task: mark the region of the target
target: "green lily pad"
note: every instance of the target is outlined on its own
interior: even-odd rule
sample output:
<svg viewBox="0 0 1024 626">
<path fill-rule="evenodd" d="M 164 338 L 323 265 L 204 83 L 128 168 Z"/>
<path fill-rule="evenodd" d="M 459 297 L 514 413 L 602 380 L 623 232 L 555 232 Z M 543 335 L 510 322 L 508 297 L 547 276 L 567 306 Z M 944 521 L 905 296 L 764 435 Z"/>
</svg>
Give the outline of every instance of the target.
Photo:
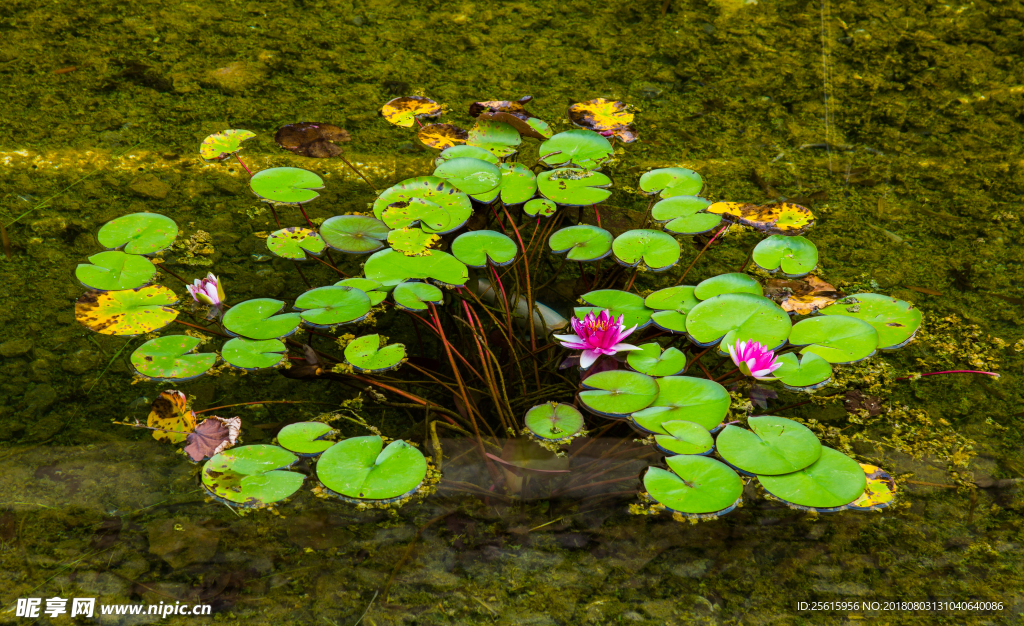
<svg viewBox="0 0 1024 626">
<path fill-rule="evenodd" d="M 789 338 L 791 344 L 797 346 L 806 346 L 800 352 L 804 355 L 811 353 L 816 354 L 832 364 L 844 364 L 857 362 L 874 355 L 878 346 L 878 333 L 872 325 L 857 318 L 834 315 L 807 318 L 794 325 Z"/>
<path fill-rule="evenodd" d="M 368 294 L 358 289 L 342 286 L 327 286 L 306 291 L 295 300 L 294 308 L 299 311 L 303 321 L 312 327 L 323 328 L 355 322 L 364 319 L 372 306 Z"/>
<path fill-rule="evenodd" d="M 659 393 L 650 406 L 633 413 L 632 420 L 641 430 L 656 434 L 669 434 L 662 424 L 672 421 L 689 421 L 700 425 L 709 431 L 717 429 L 729 411 L 731 399 L 727 390 L 721 385 L 708 379 L 679 376 L 670 376 L 658 379 Z"/>
<path fill-rule="evenodd" d="M 663 350 L 659 344 L 653 342 L 639 345 L 640 350 L 629 351 L 627 355 L 627 364 L 634 370 L 647 375 L 656 377 L 673 376 L 680 374 L 686 369 L 687 360 L 685 354 L 673 347 Z"/>
<path fill-rule="evenodd" d="M 254 174 L 250 180 L 250 188 L 253 193 L 265 202 L 282 205 L 295 205 L 310 202 L 320 195 L 315 191 L 324 188 L 323 180 L 316 174 L 305 169 L 289 167 L 279 167 L 259 171 Z"/>
<path fill-rule="evenodd" d="M 301 456 L 313 456 L 321 453 L 333 446 L 335 442 L 322 439 L 334 431 L 329 425 L 321 422 L 298 422 L 287 425 L 280 430 L 277 436 L 278 445 L 287 450 Z"/>
<path fill-rule="evenodd" d="M 643 476 L 644 487 L 651 498 L 671 510 L 686 516 L 714 516 L 726 514 L 737 506 L 742 496 L 743 484 L 739 476 L 726 465 L 708 456 L 690 455 L 676 455 L 665 458 L 670 471 L 651 466 Z"/>
<path fill-rule="evenodd" d="M 449 253 L 434 250 L 418 257 L 408 257 L 401 253 L 387 249 L 373 254 L 367 261 L 364 267 L 365 276 L 380 283 L 386 288 L 391 288 L 404 281 L 413 279 L 434 281 L 444 286 L 463 286 L 468 280 L 468 268 Z"/>
<path fill-rule="evenodd" d="M 759 296 L 763 296 L 763 288 L 756 280 L 746 274 L 738 273 L 728 273 L 712 277 L 701 282 L 694 288 L 694 296 L 700 300 L 706 300 L 718 295 L 734 293 L 738 294 L 743 293 Z"/>
<path fill-rule="evenodd" d="M 283 342 L 277 339 L 262 340 L 258 341 L 240 338 L 234 338 L 229 340 L 222 346 L 221 355 L 225 362 L 234 367 L 249 371 L 270 368 L 281 363 L 287 350 Z"/>
<path fill-rule="evenodd" d="M 711 205 L 711 201 L 695 196 L 674 196 L 660 201 L 653 206 L 651 215 L 654 220 L 665 225 L 665 230 L 670 233 L 685 235 L 695 235 L 709 232 L 718 226 L 722 220 L 721 215 L 706 212 L 707 207 Z"/>
<path fill-rule="evenodd" d="M 607 138 L 594 131 L 582 129 L 576 129 L 558 133 L 542 143 L 539 148 L 540 162 L 552 167 L 570 164 L 586 170 L 592 170 L 596 169 L 613 155 L 613 149 Z"/>
<path fill-rule="evenodd" d="M 439 235 L 426 233 L 421 228 L 411 228 L 407 227 L 393 230 L 388 234 L 387 243 L 394 250 L 402 253 L 408 256 L 420 256 L 428 252 L 440 239 Z"/>
<path fill-rule="evenodd" d="M 306 260 L 308 255 L 319 256 L 327 245 L 316 231 L 307 228 L 297 227 L 291 227 L 276 231 L 270 234 L 266 240 L 267 248 L 274 254 L 279 257 L 292 260 Z"/>
<path fill-rule="evenodd" d="M 321 237 L 330 247 L 342 252 L 352 254 L 364 254 L 374 252 L 385 247 L 383 242 L 387 237 L 390 229 L 381 221 L 373 217 L 356 215 L 343 215 L 329 218 L 321 225 L 319 233 Z"/>
<path fill-rule="evenodd" d="M 91 330 L 103 334 L 127 336 L 144 334 L 158 330 L 168 325 L 176 319 L 178 312 L 170 306 L 179 301 L 174 292 L 158 284 L 129 290 L 105 291 L 87 291 L 76 301 L 75 310 L 76 320 Z"/>
<path fill-rule="evenodd" d="M 782 364 L 772 375 L 778 379 L 788 388 L 794 390 L 812 390 L 827 384 L 831 379 L 833 370 L 829 362 L 812 352 L 808 352 L 800 358 L 794 353 L 787 353 L 777 357 Z"/>
<path fill-rule="evenodd" d="M 750 430 L 729 424 L 718 436 L 716 444 L 718 453 L 730 465 L 750 474 L 775 476 L 799 471 L 813 464 L 821 455 L 822 447 L 817 437 L 809 428 L 795 421 L 775 416 L 760 416 L 747 419 Z"/>
<path fill-rule="evenodd" d="M 396 306 L 402 309 L 415 312 L 424 311 L 429 308 L 427 303 L 441 304 L 443 300 L 443 292 L 436 286 L 417 281 L 407 281 L 395 286 L 393 296 Z"/>
<path fill-rule="evenodd" d="M 142 256 L 129 254 L 116 250 L 103 252 L 88 257 L 89 264 L 78 264 L 75 274 L 77 279 L 88 288 L 106 291 L 132 289 L 144 286 L 152 280 L 156 273 L 156 268 L 151 261 Z"/>
<path fill-rule="evenodd" d="M 371 306 L 377 306 L 387 298 L 387 291 L 383 289 L 383 286 L 377 281 L 359 277 L 354 277 L 341 280 L 334 285 L 336 286 L 349 287 L 361 290 L 370 298 Z"/>
<path fill-rule="evenodd" d="M 390 228 L 401 228 L 419 225 L 424 231 L 439 234 L 447 234 L 461 228 L 473 213 L 472 205 L 468 196 L 444 180 L 434 176 L 425 176 L 406 180 L 383 191 L 373 205 L 374 214 Z"/>
<path fill-rule="evenodd" d="M 399 343 L 380 347 L 381 340 L 379 335 L 375 334 L 361 337 L 354 339 L 345 347 L 344 354 L 346 361 L 357 371 L 369 373 L 377 373 L 394 369 L 398 367 L 405 361 L 406 355 L 405 346 Z"/>
<path fill-rule="evenodd" d="M 781 268 L 783 273 L 789 277 L 802 277 L 809 273 L 818 265 L 818 252 L 814 243 L 802 236 L 771 235 L 759 243 L 753 250 L 752 259 L 762 269 L 773 272 Z"/>
<path fill-rule="evenodd" d="M 445 180 L 464 193 L 472 195 L 479 194 L 498 189 L 502 178 L 501 171 L 498 166 L 483 160 L 471 158 L 457 158 L 444 161 L 436 167 L 432 175 Z"/>
<path fill-rule="evenodd" d="M 597 373 L 587 377 L 581 384 L 584 390 L 579 392 L 578 397 L 583 406 L 596 415 L 614 418 L 623 418 L 650 405 L 658 395 L 658 382 L 650 376 L 627 370 L 612 370 Z"/>
<path fill-rule="evenodd" d="M 247 507 L 260 507 L 270 505 L 289 497 L 300 489 L 305 479 L 303 473 L 284 471 L 299 459 L 296 455 L 278 446 L 258 444 L 231 448 L 214 456 L 202 468 L 202 483 L 209 493 L 218 499 Z"/>
<path fill-rule="evenodd" d="M 758 476 L 758 480 L 767 492 L 778 499 L 798 506 L 821 510 L 837 510 L 850 504 L 856 500 L 864 493 L 867 481 L 863 470 L 855 460 L 831 448 L 822 447 L 819 457 L 815 463 L 799 471 L 782 475 Z"/>
<path fill-rule="evenodd" d="M 447 160 L 459 158 L 473 158 L 483 160 L 498 165 L 499 163 L 499 158 L 489 151 L 476 146 L 466 145 L 457 145 L 444 150 L 435 158 L 434 162 L 435 168 Z"/>
<path fill-rule="evenodd" d="M 531 117 L 526 120 L 527 125 L 537 133 L 543 137 L 548 138 L 552 137 L 553 132 L 549 125 L 544 121 L 538 118 Z"/>
<path fill-rule="evenodd" d="M 671 236 L 661 231 L 646 229 L 637 229 L 628 231 L 616 237 L 612 245 L 612 249 L 617 262 L 627 267 L 635 267 L 641 263 L 653 271 L 658 272 L 667 270 L 678 262 L 681 252 L 679 243 Z"/>
<path fill-rule="evenodd" d="M 542 440 L 554 442 L 558 442 L 571 439 L 585 427 L 583 415 L 573 406 L 565 403 L 548 402 L 533 407 L 526 412 L 524 419 L 525 425 L 530 434 Z"/>
<path fill-rule="evenodd" d="M 687 313 L 700 302 L 693 294 L 695 288 L 691 286 L 681 285 L 660 290 L 648 295 L 644 302 L 646 307 L 655 310 L 651 317 L 652 321 L 658 328 L 679 334 L 686 333 L 685 324 Z"/>
<path fill-rule="evenodd" d="M 524 213 L 531 216 L 537 216 L 550 217 L 556 213 L 558 204 L 546 198 L 535 198 L 526 202 L 523 208 Z M 609 237 L 609 251 L 611 240 Z"/>
<path fill-rule="evenodd" d="M 719 344 L 719 354 L 725 354 L 724 346 L 735 345 L 736 341 L 754 340 L 774 350 L 782 346 L 790 335 L 791 321 L 787 313 L 775 303 L 763 297 L 745 293 L 728 293 L 705 300 L 691 309 L 686 318 L 686 329 L 692 341 L 703 347 Z"/>
<path fill-rule="evenodd" d="M 467 145 L 479 147 L 488 151 L 500 158 L 507 157 L 515 153 L 521 142 L 520 134 L 510 125 L 502 122 L 478 119 L 475 125 L 470 130 Z"/>
<path fill-rule="evenodd" d="M 613 238 L 611 233 L 599 227 L 588 225 L 577 225 L 563 228 L 553 233 L 549 239 L 549 246 L 554 254 L 560 254 L 567 253 L 567 260 L 581 262 L 589 262 L 601 260 L 611 253 Z"/>
<path fill-rule="evenodd" d="M 520 163 L 503 163 L 499 165 L 502 176 L 500 187 L 501 200 L 507 206 L 517 205 L 528 201 L 535 195 L 537 188 L 536 177 L 532 170 Z"/>
<path fill-rule="evenodd" d="M 359 500 L 390 500 L 404 497 L 416 491 L 425 479 L 427 471 L 427 463 L 421 452 L 403 440 L 395 440 L 384 448 L 382 439 L 378 436 L 365 436 L 346 439 L 331 446 L 320 457 L 316 466 L 317 477 L 325 488 L 344 497 Z"/>
<path fill-rule="evenodd" d="M 644 305 L 644 299 L 633 293 L 618 290 L 606 289 L 589 292 L 580 297 L 587 306 L 575 307 L 574 314 L 582 321 L 590 311 L 597 315 L 605 308 L 616 318 L 623 316 L 623 323 L 626 328 L 636 326 L 638 330 L 650 325 L 653 312 Z"/>
<path fill-rule="evenodd" d="M 654 435 L 655 442 L 659 449 L 670 455 L 707 455 L 713 450 L 714 442 L 711 433 L 701 425 L 692 422 L 674 421 L 663 422 L 662 427 L 670 434 L 664 435 Z"/>
<path fill-rule="evenodd" d="M 605 175 L 598 172 L 582 170 L 575 168 L 560 168 L 541 173 L 537 177 L 538 190 L 546 198 L 561 205 L 570 206 L 583 206 L 597 204 L 607 199 L 612 193 L 607 189 L 611 184 L 611 179 Z"/>
<path fill-rule="evenodd" d="M 214 353 L 190 354 L 194 349 L 200 345 L 201 339 L 185 335 L 169 335 L 151 339 L 137 348 L 130 357 L 131 363 L 139 374 L 152 380 L 163 381 L 183 381 L 193 379 L 205 373 L 215 364 L 218 356 Z"/>
<path fill-rule="evenodd" d="M 159 214 L 149 213 L 134 213 L 117 218 L 106 223 L 98 232 L 97 241 L 107 249 L 121 249 L 128 254 L 146 255 L 155 253 L 168 247 L 173 243 L 178 233 L 178 227 L 172 219 Z"/>
<path fill-rule="evenodd" d="M 200 145 L 200 156 L 207 162 L 213 162 L 222 161 L 232 156 L 242 149 L 241 142 L 257 136 L 253 132 L 241 129 L 231 129 L 214 133 L 206 137 Z"/>
<path fill-rule="evenodd" d="M 878 348 L 882 350 L 894 350 L 904 346 L 912 340 L 922 323 L 921 311 L 905 301 L 888 296 L 870 293 L 859 293 L 839 300 L 818 312 L 822 315 L 852 317 L 868 323 L 874 327 L 878 334 Z"/>
<path fill-rule="evenodd" d="M 224 314 L 222 322 L 225 330 L 234 335 L 253 340 L 262 340 L 275 339 L 291 335 L 303 320 L 298 313 L 290 313 L 278 314 L 283 308 L 285 303 L 274 299 L 262 298 L 245 301 L 231 308 Z"/>
<path fill-rule="evenodd" d="M 508 265 L 515 260 L 518 249 L 516 243 L 506 235 L 495 231 L 487 230 L 478 230 L 461 234 L 451 243 L 451 253 L 460 261 L 470 267 L 483 268 L 489 263 L 499 267 Z"/>
<path fill-rule="evenodd" d="M 639 186 L 642 192 L 651 195 L 657 193 L 663 198 L 669 198 L 679 196 L 697 196 L 702 190 L 704 185 L 700 175 L 691 170 L 683 168 L 663 168 L 650 171 L 641 176 Z"/>
</svg>

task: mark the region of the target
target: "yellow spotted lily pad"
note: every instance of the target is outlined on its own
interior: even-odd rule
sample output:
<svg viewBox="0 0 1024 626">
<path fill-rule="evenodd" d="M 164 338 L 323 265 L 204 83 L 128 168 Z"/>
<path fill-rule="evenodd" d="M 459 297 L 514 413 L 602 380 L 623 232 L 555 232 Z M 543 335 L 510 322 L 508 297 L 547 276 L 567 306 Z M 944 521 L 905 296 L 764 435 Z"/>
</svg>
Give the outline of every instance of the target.
<svg viewBox="0 0 1024 626">
<path fill-rule="evenodd" d="M 147 419 L 147 426 L 156 430 L 151 431 L 153 438 L 158 441 L 177 444 L 185 441 L 189 433 L 194 432 L 196 424 L 196 418 L 195 413 L 188 409 L 186 395 L 180 391 L 172 390 L 161 391 L 159 396 L 151 405 L 151 410 Z"/>
<path fill-rule="evenodd" d="M 266 244 L 270 252 L 282 258 L 293 260 L 306 260 L 309 255 L 318 256 L 322 253 L 326 246 L 324 239 L 315 231 L 301 227 L 289 227 L 271 233 L 266 240 Z"/>
<path fill-rule="evenodd" d="M 408 256 L 419 256 L 428 253 L 429 249 L 435 245 L 440 239 L 439 235 L 430 234 L 425 232 L 419 228 L 403 228 L 390 231 L 388 235 L 387 241 L 391 248 Z"/>
<path fill-rule="evenodd" d="M 128 336 L 144 334 L 158 330 L 170 324 L 177 316 L 177 311 L 170 307 L 179 300 L 172 290 L 159 284 L 130 290 L 104 291 L 91 290 L 83 294 L 76 303 L 75 310 L 76 319 L 89 329 L 102 334 Z"/>
<path fill-rule="evenodd" d="M 605 136 L 615 136 L 626 143 L 634 142 L 639 137 L 633 124 L 634 114 L 629 111 L 626 103 L 600 98 L 587 101 L 576 103 L 570 106 L 568 110 L 568 116 L 571 122 L 577 126 L 598 132 Z"/>
<path fill-rule="evenodd" d="M 896 483 L 889 474 L 877 466 L 861 463 L 860 465 L 866 476 L 867 483 L 864 493 L 856 500 L 849 505 L 850 510 L 878 510 L 888 507 L 896 497 Z"/>
<path fill-rule="evenodd" d="M 458 145 L 465 144 L 469 136 L 468 131 L 451 124 L 429 124 L 420 129 L 417 136 L 420 142 L 432 148 L 443 150 Z"/>
<path fill-rule="evenodd" d="M 256 136 L 252 131 L 238 129 L 230 129 L 211 134 L 202 141 L 200 148 L 200 154 L 203 159 L 208 162 L 222 161 L 237 153 L 242 148 L 241 143 Z"/>
<path fill-rule="evenodd" d="M 420 96 L 406 96 L 393 99 L 381 107 L 381 115 L 390 123 L 402 127 L 412 127 L 416 118 L 431 117 L 439 117 L 442 113 L 442 107 L 436 102 L 428 98 Z"/>
<path fill-rule="evenodd" d="M 758 230 L 769 234 L 790 235 L 800 235 L 806 232 L 814 223 L 815 217 L 809 209 L 792 203 L 773 203 L 762 205 L 734 202 L 717 202 L 706 208 L 707 212 L 720 214 L 726 219 L 734 223 L 752 227 Z"/>
</svg>

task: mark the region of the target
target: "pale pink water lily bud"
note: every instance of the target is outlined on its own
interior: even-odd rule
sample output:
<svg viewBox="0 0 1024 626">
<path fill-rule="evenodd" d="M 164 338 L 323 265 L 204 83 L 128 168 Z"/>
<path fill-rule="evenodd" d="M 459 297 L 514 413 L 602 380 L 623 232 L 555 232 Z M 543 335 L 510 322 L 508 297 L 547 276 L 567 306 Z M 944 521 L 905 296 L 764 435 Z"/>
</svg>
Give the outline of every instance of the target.
<svg viewBox="0 0 1024 626">
<path fill-rule="evenodd" d="M 221 284 L 217 277 L 208 272 L 208 276 L 202 280 L 198 279 L 194 280 L 194 285 L 188 285 L 187 289 L 196 302 L 215 307 L 221 305 L 226 298 Z"/>
<path fill-rule="evenodd" d="M 622 351 L 640 350 L 637 346 L 621 342 L 635 330 L 636 326 L 626 330 L 623 321 L 625 316 L 620 316 L 617 321 L 607 310 L 603 310 L 597 317 L 590 311 L 582 321 L 574 317 L 571 320 L 571 326 L 576 335 L 554 335 L 555 339 L 559 340 L 564 348 L 583 351 L 580 357 L 580 365 L 581 369 L 587 369 L 602 355 L 612 355 Z"/>
<path fill-rule="evenodd" d="M 773 351 L 768 350 L 766 346 L 752 340 L 750 341 L 737 341 L 735 345 L 728 345 L 727 349 L 733 361 L 743 374 L 759 380 L 774 380 L 772 373 L 783 365 Z"/>
</svg>

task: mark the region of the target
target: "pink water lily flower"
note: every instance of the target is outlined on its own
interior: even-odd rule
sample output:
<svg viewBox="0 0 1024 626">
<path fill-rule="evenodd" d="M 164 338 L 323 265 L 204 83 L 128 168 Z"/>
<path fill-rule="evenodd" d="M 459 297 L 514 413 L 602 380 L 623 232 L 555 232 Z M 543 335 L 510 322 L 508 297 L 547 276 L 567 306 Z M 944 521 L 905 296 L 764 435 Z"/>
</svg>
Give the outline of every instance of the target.
<svg viewBox="0 0 1024 626">
<path fill-rule="evenodd" d="M 570 320 L 575 335 L 554 335 L 555 339 L 559 340 L 564 348 L 583 351 L 580 357 L 580 365 L 581 369 L 587 369 L 602 355 L 613 355 L 621 351 L 640 350 L 637 346 L 620 342 L 635 330 L 637 326 L 624 330 L 624 316 L 620 316 L 617 321 L 607 310 L 602 310 L 599 316 L 595 316 L 591 310 L 582 321 L 574 317 Z"/>
<path fill-rule="evenodd" d="M 188 285 L 187 289 L 196 302 L 204 304 L 213 307 L 218 307 L 225 301 L 225 294 L 222 285 L 216 276 L 209 272 L 207 277 L 201 280 L 196 278 L 193 285 Z"/>
<path fill-rule="evenodd" d="M 759 380 L 774 380 L 772 373 L 783 365 L 773 351 L 768 350 L 766 346 L 752 340 L 750 341 L 737 341 L 735 345 L 728 345 L 727 349 L 733 361 L 743 374 Z"/>
</svg>

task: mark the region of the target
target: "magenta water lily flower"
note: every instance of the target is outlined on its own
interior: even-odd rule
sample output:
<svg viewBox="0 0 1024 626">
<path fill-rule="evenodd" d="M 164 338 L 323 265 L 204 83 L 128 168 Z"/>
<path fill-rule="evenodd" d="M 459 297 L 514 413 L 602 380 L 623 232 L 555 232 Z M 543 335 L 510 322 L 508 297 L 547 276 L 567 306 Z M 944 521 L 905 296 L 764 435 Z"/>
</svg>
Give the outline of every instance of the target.
<svg viewBox="0 0 1024 626">
<path fill-rule="evenodd" d="M 750 341 L 737 341 L 735 345 L 728 345 L 727 349 L 733 361 L 743 374 L 759 380 L 774 380 L 772 373 L 783 365 L 773 351 L 768 350 L 766 346 L 752 340 Z"/>
<path fill-rule="evenodd" d="M 603 310 L 597 317 L 590 311 L 582 321 L 574 317 L 570 320 L 572 328 L 576 335 L 554 335 L 555 339 L 559 340 L 564 348 L 583 351 L 580 357 L 580 365 L 581 369 L 587 369 L 602 355 L 613 355 L 621 351 L 640 350 L 637 346 L 621 342 L 635 330 L 636 326 L 626 330 L 623 321 L 625 316 L 621 316 L 616 320 L 607 310 Z"/>
<path fill-rule="evenodd" d="M 218 307 L 225 301 L 225 295 L 222 285 L 216 276 L 209 272 L 207 277 L 201 280 L 196 278 L 193 285 L 188 285 L 187 289 L 196 302 L 204 304 L 213 307 Z"/>
</svg>

